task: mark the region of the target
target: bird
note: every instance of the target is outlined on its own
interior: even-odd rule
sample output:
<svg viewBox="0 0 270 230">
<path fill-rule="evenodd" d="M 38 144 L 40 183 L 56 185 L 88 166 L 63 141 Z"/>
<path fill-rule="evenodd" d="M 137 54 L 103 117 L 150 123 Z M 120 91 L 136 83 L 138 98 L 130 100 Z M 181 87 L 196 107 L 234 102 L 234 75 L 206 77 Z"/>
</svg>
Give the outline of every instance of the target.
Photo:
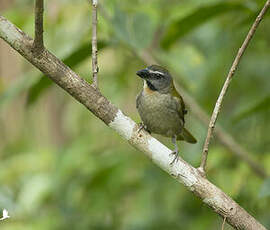
<svg viewBox="0 0 270 230">
<path fill-rule="evenodd" d="M 196 139 L 185 127 L 185 116 L 187 112 L 183 98 L 176 89 L 174 85 L 173 78 L 167 69 L 158 65 L 152 65 L 136 72 L 139 77 L 143 79 L 143 88 L 136 98 L 136 107 L 142 121 L 138 130 L 144 129 L 150 133 L 158 134 L 166 137 L 170 137 L 174 146 L 174 151 L 172 152 L 175 156 L 171 164 L 178 160 L 179 148 L 178 150 L 177 140 L 182 140 L 194 144 L 198 141 Z"/>
</svg>

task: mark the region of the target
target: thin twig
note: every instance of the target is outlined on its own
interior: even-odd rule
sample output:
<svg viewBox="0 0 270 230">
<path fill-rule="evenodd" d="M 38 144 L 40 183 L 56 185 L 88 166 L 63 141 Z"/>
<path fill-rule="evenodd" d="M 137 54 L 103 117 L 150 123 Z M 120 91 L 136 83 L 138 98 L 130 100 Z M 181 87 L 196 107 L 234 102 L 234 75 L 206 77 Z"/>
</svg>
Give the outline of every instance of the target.
<svg viewBox="0 0 270 230">
<path fill-rule="evenodd" d="M 43 0 L 36 0 L 35 3 L 35 34 L 33 46 L 33 50 L 36 54 L 40 54 L 43 50 L 44 49 L 43 34 L 43 20 L 44 4 Z"/>
<path fill-rule="evenodd" d="M 97 52 L 98 54 L 97 43 L 97 14 L 98 0 L 92 0 L 92 69 L 93 83 L 92 85 L 96 88 L 98 88 L 98 72 L 99 70 L 98 65 Z"/>
<path fill-rule="evenodd" d="M 207 135 L 203 149 L 201 164 L 199 168 L 198 168 L 201 173 L 205 174 L 207 159 L 210 141 L 210 140 L 212 136 L 217 118 L 220 111 L 223 100 L 228 88 L 232 78 L 237 68 L 241 58 L 247 47 L 250 41 L 255 33 L 258 26 L 270 5 L 270 0 L 267 0 L 263 8 L 257 17 L 251 28 L 248 33 L 244 41 L 235 58 L 222 89 L 218 98 L 213 112 L 210 121 L 208 129 Z"/>
<path fill-rule="evenodd" d="M 224 228 L 226 220 L 226 215 L 223 219 L 222 227 L 221 230 L 224 230 Z"/>
</svg>

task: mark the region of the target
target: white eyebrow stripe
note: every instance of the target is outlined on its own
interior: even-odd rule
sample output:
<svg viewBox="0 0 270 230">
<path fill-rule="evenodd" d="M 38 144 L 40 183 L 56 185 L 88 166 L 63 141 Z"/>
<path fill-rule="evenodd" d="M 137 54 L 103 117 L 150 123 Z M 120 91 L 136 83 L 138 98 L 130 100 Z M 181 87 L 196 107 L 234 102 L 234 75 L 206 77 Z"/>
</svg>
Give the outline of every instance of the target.
<svg viewBox="0 0 270 230">
<path fill-rule="evenodd" d="M 164 73 L 159 71 L 155 71 L 148 69 L 149 73 L 159 74 L 164 75 Z"/>
</svg>

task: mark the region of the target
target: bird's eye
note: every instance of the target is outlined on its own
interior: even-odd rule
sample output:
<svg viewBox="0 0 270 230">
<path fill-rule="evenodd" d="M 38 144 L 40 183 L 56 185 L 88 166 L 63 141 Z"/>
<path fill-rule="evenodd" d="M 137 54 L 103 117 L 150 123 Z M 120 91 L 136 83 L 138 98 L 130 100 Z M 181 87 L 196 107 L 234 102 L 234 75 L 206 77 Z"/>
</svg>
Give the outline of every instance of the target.
<svg viewBox="0 0 270 230">
<path fill-rule="evenodd" d="M 158 79 L 164 78 L 163 77 L 163 75 L 159 73 L 154 73 L 153 76 L 153 78 Z"/>
<path fill-rule="evenodd" d="M 164 78 L 164 74 L 160 72 L 157 71 L 153 72 L 155 71 L 151 72 L 150 71 L 150 75 L 152 79 L 160 79 Z"/>
<path fill-rule="evenodd" d="M 155 74 L 157 75 L 157 79 L 158 77 L 159 79 L 164 77 L 163 74 Z"/>
</svg>

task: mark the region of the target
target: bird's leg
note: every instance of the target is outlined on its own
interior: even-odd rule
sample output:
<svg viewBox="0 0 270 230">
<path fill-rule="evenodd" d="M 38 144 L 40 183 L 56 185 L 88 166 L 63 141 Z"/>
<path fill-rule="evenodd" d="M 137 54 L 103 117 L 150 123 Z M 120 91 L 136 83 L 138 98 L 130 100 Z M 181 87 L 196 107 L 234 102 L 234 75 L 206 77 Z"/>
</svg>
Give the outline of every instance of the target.
<svg viewBox="0 0 270 230">
<path fill-rule="evenodd" d="M 173 162 L 177 162 L 179 158 L 178 154 L 179 154 L 178 146 L 177 145 L 177 141 L 176 143 L 177 139 L 177 137 L 175 134 L 172 138 L 172 143 L 173 143 L 175 148 L 173 152 L 171 154 L 175 155 L 173 161 L 169 164 L 172 165 L 175 163 Z"/>
<path fill-rule="evenodd" d="M 142 123 L 144 122 L 140 122 L 139 125 L 139 127 L 137 131 L 139 133 L 141 130 L 146 128 L 144 124 Z"/>
</svg>

